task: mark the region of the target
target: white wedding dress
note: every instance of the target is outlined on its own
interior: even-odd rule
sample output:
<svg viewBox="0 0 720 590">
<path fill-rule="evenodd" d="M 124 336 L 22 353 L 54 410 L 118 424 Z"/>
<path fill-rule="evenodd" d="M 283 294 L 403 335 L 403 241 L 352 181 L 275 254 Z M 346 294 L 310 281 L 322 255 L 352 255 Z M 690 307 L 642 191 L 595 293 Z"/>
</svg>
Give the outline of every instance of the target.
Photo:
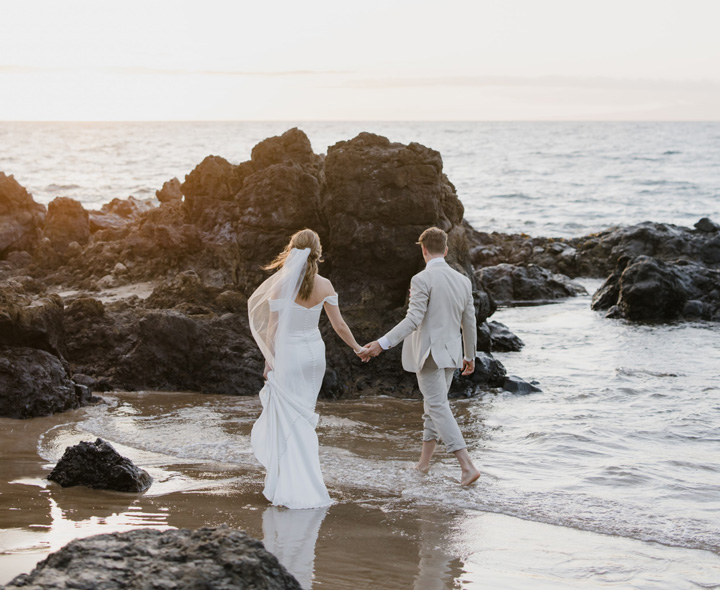
<svg viewBox="0 0 720 590">
<path fill-rule="evenodd" d="M 324 303 L 338 305 L 337 295 L 329 296 L 312 308 L 305 308 L 295 301 L 304 272 L 309 250 L 293 249 L 282 268 L 259 287 L 249 300 L 251 330 L 271 369 L 260 395 L 263 411 L 253 427 L 251 437 L 253 453 L 266 470 L 264 495 L 272 504 L 294 508 L 318 508 L 332 504 L 321 473 L 318 451 L 316 402 L 325 371 L 325 346 L 318 328 L 319 319 Z"/>
</svg>

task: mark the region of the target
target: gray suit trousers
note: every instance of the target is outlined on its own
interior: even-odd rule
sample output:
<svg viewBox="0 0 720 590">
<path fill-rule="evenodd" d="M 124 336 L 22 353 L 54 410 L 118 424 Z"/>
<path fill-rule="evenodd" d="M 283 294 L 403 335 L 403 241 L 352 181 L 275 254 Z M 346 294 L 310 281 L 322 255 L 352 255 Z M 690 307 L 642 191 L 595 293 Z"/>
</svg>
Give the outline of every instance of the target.
<svg viewBox="0 0 720 590">
<path fill-rule="evenodd" d="M 451 410 L 448 398 L 448 393 L 455 368 L 439 368 L 430 355 L 421 370 L 416 373 L 419 387 L 424 399 L 424 426 L 423 441 L 440 440 L 445 444 L 447 452 L 454 452 L 466 448 L 466 444 Z"/>
</svg>

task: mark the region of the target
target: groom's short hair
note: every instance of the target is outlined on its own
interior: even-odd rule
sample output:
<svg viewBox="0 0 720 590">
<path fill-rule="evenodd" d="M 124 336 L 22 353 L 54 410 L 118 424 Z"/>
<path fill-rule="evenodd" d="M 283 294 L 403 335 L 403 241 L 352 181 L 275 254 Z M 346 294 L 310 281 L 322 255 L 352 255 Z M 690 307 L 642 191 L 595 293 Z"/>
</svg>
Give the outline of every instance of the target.
<svg viewBox="0 0 720 590">
<path fill-rule="evenodd" d="M 422 232 L 417 243 L 424 246 L 430 254 L 444 254 L 447 246 L 448 237 L 446 232 L 436 227 L 431 227 Z"/>
</svg>

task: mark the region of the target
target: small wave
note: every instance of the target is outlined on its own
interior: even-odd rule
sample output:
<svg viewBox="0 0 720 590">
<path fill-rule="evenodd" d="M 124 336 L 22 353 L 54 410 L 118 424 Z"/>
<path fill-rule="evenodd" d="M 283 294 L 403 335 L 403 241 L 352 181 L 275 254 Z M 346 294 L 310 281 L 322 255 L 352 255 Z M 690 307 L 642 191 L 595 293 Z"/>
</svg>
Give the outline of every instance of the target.
<svg viewBox="0 0 720 590">
<path fill-rule="evenodd" d="M 44 190 L 50 191 L 67 190 L 71 190 L 80 189 L 82 186 L 75 184 L 57 184 L 53 183 L 46 186 Z"/>
</svg>

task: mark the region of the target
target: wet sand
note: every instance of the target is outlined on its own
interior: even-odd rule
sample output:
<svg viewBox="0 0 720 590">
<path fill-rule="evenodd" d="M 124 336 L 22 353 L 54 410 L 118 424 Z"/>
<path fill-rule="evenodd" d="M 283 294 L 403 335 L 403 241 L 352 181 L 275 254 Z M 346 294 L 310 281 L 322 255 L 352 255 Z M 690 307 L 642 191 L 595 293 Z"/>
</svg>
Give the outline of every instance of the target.
<svg viewBox="0 0 720 590">
<path fill-rule="evenodd" d="M 5 583 L 74 538 L 141 527 L 168 528 L 193 528 L 225 524 L 244 530 L 263 541 L 298 578 L 305 588 L 351 588 L 366 587 L 428 590 L 447 588 L 671 588 L 711 587 L 719 578 L 720 556 L 710 552 L 673 547 L 534 522 L 468 508 L 404 500 L 401 488 L 394 492 L 392 480 L 370 490 L 330 481 L 330 494 L 339 502 L 328 509 L 313 511 L 292 511 L 268 506 L 262 495 L 262 471 L 250 462 L 241 464 L 207 460 L 189 460 L 125 446 L 108 437 L 118 450 L 148 470 L 156 481 L 144 495 L 123 494 L 77 487 L 65 489 L 44 479 L 53 465 L 37 454 L 40 437 L 45 445 L 58 432 L 67 433 L 57 439 L 64 445 L 74 439 L 94 440 L 91 434 L 73 429 L 91 410 L 83 409 L 50 417 L 21 421 L 0 418 L 0 583 Z M 328 420 L 350 424 L 360 417 L 396 433 L 412 432 L 421 409 L 415 400 L 386 400 L 322 403 L 318 409 Z M 321 444 L 344 442 L 345 448 L 377 464 L 384 451 L 408 471 L 415 451 L 412 445 L 396 446 L 396 435 L 386 438 L 349 433 L 325 435 L 320 427 Z M 156 393 L 113 394 L 117 400 L 128 403 L 117 408 L 147 415 L 150 425 L 168 409 L 184 405 L 191 409 L 213 399 L 222 403 L 223 396 Z M 239 425 L 227 427 L 245 434 L 252 420 L 251 414 Z M 392 405 L 392 411 L 383 416 L 377 409 Z M 377 477 L 388 477 L 388 471 L 377 468 Z M 416 485 L 424 485 L 420 474 Z M 462 420 L 463 406 L 457 410 Z"/>
</svg>

